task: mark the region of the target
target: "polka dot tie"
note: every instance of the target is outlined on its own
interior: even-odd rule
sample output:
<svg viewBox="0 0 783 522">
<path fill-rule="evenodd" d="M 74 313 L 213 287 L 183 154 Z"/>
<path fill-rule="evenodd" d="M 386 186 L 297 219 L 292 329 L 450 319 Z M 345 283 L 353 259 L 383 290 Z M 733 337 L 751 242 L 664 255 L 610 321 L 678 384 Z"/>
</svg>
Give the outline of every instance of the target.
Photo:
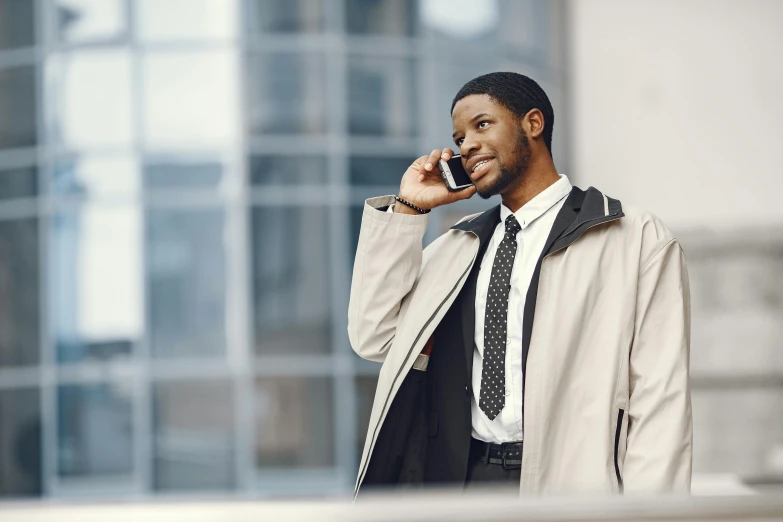
<svg viewBox="0 0 783 522">
<path fill-rule="evenodd" d="M 505 360 L 507 336 L 507 317 L 511 275 L 517 247 L 516 235 L 522 228 L 512 213 L 505 221 L 505 235 L 498 247 L 494 260 L 487 295 L 484 329 L 484 342 L 482 374 L 480 396 L 480 408 L 490 420 L 494 420 L 503 408 L 505 403 Z"/>
</svg>

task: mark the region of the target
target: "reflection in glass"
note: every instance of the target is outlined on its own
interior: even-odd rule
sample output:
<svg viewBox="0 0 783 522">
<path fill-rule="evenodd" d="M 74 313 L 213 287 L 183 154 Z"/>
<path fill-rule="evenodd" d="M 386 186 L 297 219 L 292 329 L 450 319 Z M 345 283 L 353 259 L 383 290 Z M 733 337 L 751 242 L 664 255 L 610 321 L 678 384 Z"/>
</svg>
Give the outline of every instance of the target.
<svg viewBox="0 0 783 522">
<path fill-rule="evenodd" d="M 328 183 L 327 174 L 327 158 L 322 156 L 259 156 L 250 157 L 250 176 L 252 185 L 291 185 L 324 184 Z"/>
<path fill-rule="evenodd" d="M 131 53 L 126 49 L 108 48 L 97 50 L 84 50 L 57 54 L 48 59 L 45 63 L 47 103 L 46 125 L 47 139 L 53 144 L 76 148 L 118 145 L 126 145 L 132 142 L 134 124 L 131 89 Z"/>
<path fill-rule="evenodd" d="M 57 37 L 61 42 L 76 43 L 111 39 L 122 36 L 126 30 L 126 14 L 123 0 L 54 0 L 50 3 L 53 10 L 53 17 L 56 22 Z"/>
<path fill-rule="evenodd" d="M 38 193 L 38 170 L 35 166 L 26 168 L 6 169 L 0 169 L 0 201 L 13 199 L 35 197 Z"/>
<path fill-rule="evenodd" d="M 130 383 L 115 384 L 73 385 L 59 386 L 57 394 L 58 420 L 58 472 L 60 476 L 81 476 L 128 475 L 132 473 L 133 451 L 132 408 Z"/>
<path fill-rule="evenodd" d="M 137 193 L 139 188 L 139 178 L 138 167 L 135 159 L 129 156 L 91 156 L 87 155 L 58 159 L 53 162 L 49 185 L 49 192 L 59 195 L 82 196 L 93 198 L 122 195 L 132 195 Z"/>
<path fill-rule="evenodd" d="M 326 104 L 326 68 L 324 56 L 319 54 L 284 53 L 257 54 L 250 55 L 248 66 L 248 103 L 250 131 L 254 133 L 301 133 L 305 134 L 322 133 L 326 128 L 325 108 Z"/>
<path fill-rule="evenodd" d="M 5 50 L 33 46 L 35 43 L 35 25 L 34 23 L 36 2 L 27 0 L 0 0 L 0 51 Z"/>
<path fill-rule="evenodd" d="M 458 40 L 472 40 L 491 39 L 496 36 L 500 15 L 499 0 L 421 0 L 420 7 L 421 23 L 425 31 L 434 31 L 440 42 L 444 37 Z M 506 5 L 528 4 L 530 0 L 513 0 L 513 2 L 506 2 Z M 520 19 L 514 18 L 509 21 L 513 24 L 520 24 Z M 518 28 L 513 28 L 513 32 L 523 32 Z"/>
<path fill-rule="evenodd" d="M 349 59 L 348 91 L 349 113 L 349 130 L 351 134 L 368 135 L 382 135 L 414 138 L 417 131 L 417 109 L 415 93 L 414 61 L 405 59 L 356 56 Z"/>
<path fill-rule="evenodd" d="M 256 440 L 256 463 L 259 468 L 314 468 L 334 465 L 334 409 L 331 378 L 285 377 L 261 377 L 256 380 L 255 410 L 257 427 Z"/>
<path fill-rule="evenodd" d="M 237 73 L 235 53 L 227 50 L 201 51 L 194 50 L 178 52 L 151 52 L 145 55 L 143 63 L 143 105 L 144 137 L 152 147 L 183 146 L 192 148 L 200 146 L 231 145 L 238 131 L 238 119 L 236 103 L 237 85 Z"/>
<path fill-rule="evenodd" d="M 378 185 L 395 187 L 398 186 L 403 175 L 412 162 L 412 157 L 380 157 L 354 156 L 350 158 L 349 178 L 352 185 Z"/>
<path fill-rule="evenodd" d="M 38 218 L 16 220 L 0 221 L 0 366 L 12 366 L 35 365 L 39 363 L 40 343 L 40 310 L 39 245 Z"/>
<path fill-rule="evenodd" d="M 0 390 L 0 497 L 40 496 L 42 492 L 41 418 L 40 405 L 40 393 L 38 389 L 12 389 L 10 390 Z"/>
<path fill-rule="evenodd" d="M 372 407 L 377 385 L 378 375 L 374 376 L 359 376 L 355 378 L 356 403 L 357 413 L 357 430 L 355 439 L 356 443 L 356 458 L 359 463 L 367 433 Z"/>
<path fill-rule="evenodd" d="M 37 107 L 36 96 L 37 90 L 35 69 L 31 66 L 23 66 L 0 69 L 0 149 L 8 148 L 34 146 L 37 144 Z"/>
<path fill-rule="evenodd" d="M 330 267 L 329 213 L 322 207 L 282 207 L 278 208 L 253 208 L 252 213 L 252 239 L 255 315 L 256 349 L 259 354 L 281 354 L 324 353 L 331 351 L 330 289 Z"/>
<path fill-rule="evenodd" d="M 167 189 L 214 188 L 218 187 L 224 175 L 224 165 L 218 161 L 213 162 L 191 161 L 183 158 L 169 161 L 161 160 L 149 161 L 144 168 L 144 187 L 149 190 L 160 189 Z"/>
<path fill-rule="evenodd" d="M 187 210 L 151 208 L 147 214 L 147 252 L 149 324 L 152 355 L 159 357 L 192 357 L 221 355 L 225 353 L 225 253 L 224 235 L 225 223 L 223 211 L 219 209 Z"/>
<path fill-rule="evenodd" d="M 248 7 L 247 26 L 249 31 L 253 33 L 259 32 L 266 33 L 309 33 L 323 30 L 325 22 L 325 11 L 324 0 L 250 0 Z"/>
<path fill-rule="evenodd" d="M 417 3 L 413 0 L 345 0 L 345 11 L 347 32 L 353 34 L 395 36 L 413 36 L 416 30 L 417 14 Z"/>
<path fill-rule="evenodd" d="M 164 41 L 198 39 L 226 39 L 235 37 L 237 33 L 236 23 L 238 19 L 237 12 L 239 0 L 136 0 L 138 36 L 143 41 Z"/>
<path fill-rule="evenodd" d="M 234 441 L 233 437 L 234 413 L 231 382 L 214 380 L 204 381 L 185 381 L 155 383 L 153 396 L 154 434 L 153 446 L 154 458 L 154 489 L 159 490 L 228 490 L 234 486 Z"/>
<path fill-rule="evenodd" d="M 116 206 L 88 205 L 77 211 L 54 214 L 50 222 L 49 257 L 49 290 L 51 330 L 57 349 L 57 360 L 62 363 L 129 357 L 135 344 L 141 336 L 143 325 L 143 306 L 141 266 L 141 217 L 138 208 L 131 206 Z"/>
</svg>

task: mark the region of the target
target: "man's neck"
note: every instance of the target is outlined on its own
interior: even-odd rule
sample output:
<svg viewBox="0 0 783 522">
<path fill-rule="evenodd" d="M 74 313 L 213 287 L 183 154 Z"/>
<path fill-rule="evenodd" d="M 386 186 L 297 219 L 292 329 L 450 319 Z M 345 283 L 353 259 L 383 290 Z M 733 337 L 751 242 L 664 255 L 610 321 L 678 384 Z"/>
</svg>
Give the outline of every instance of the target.
<svg viewBox="0 0 783 522">
<path fill-rule="evenodd" d="M 514 212 L 526 204 L 550 186 L 559 180 L 559 176 L 550 157 L 539 161 L 531 161 L 527 169 L 520 177 L 519 183 L 510 187 L 506 192 L 502 194 L 502 200 L 504 205 Z"/>
</svg>

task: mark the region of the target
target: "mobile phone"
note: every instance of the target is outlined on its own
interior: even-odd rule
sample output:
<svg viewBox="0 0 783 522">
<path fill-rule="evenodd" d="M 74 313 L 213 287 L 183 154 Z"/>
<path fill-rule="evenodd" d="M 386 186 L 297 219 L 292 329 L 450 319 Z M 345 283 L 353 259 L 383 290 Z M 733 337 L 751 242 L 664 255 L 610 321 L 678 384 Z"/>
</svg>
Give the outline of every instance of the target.
<svg viewBox="0 0 783 522">
<path fill-rule="evenodd" d="M 460 155 L 455 155 L 447 161 L 440 159 L 438 165 L 443 179 L 448 189 L 452 192 L 462 190 L 471 186 L 472 182 L 468 174 L 463 167 Z"/>
</svg>

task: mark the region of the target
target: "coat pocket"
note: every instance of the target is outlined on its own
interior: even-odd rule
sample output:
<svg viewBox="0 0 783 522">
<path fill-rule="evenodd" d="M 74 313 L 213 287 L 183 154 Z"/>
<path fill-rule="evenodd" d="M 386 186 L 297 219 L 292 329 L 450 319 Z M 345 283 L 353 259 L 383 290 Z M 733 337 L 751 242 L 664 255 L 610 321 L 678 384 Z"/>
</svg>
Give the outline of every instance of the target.
<svg viewBox="0 0 783 522">
<path fill-rule="evenodd" d="M 616 429 L 615 434 L 613 455 L 614 457 L 614 465 L 615 471 L 619 492 L 623 494 L 623 482 L 619 464 L 619 449 L 623 423 L 623 420 L 625 412 L 622 408 L 618 410 Z"/>
</svg>

